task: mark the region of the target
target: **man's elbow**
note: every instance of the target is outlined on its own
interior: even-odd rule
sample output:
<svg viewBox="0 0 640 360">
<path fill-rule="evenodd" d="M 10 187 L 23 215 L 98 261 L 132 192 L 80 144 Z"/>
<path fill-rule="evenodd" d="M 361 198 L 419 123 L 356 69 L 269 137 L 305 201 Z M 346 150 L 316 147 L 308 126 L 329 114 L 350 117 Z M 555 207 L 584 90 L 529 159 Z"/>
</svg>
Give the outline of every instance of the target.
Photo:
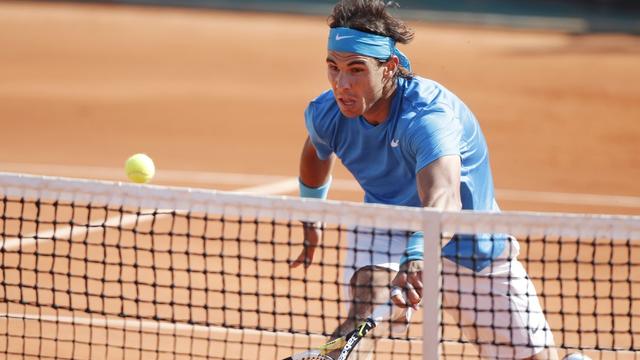
<svg viewBox="0 0 640 360">
<path fill-rule="evenodd" d="M 449 188 L 442 188 L 431 192 L 431 196 L 427 197 L 423 202 L 423 206 L 426 207 L 436 208 L 445 211 L 459 211 L 462 209 L 461 198 L 459 192 Z"/>
</svg>

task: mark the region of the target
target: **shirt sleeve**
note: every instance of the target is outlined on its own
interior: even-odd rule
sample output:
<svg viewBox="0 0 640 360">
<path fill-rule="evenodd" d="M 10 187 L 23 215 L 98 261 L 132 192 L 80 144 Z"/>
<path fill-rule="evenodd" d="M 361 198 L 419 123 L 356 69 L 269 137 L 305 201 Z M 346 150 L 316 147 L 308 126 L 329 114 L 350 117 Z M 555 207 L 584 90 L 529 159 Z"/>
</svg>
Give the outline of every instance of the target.
<svg viewBox="0 0 640 360">
<path fill-rule="evenodd" d="M 315 113 L 314 110 L 314 105 L 312 102 L 306 109 L 304 114 L 305 118 L 305 123 L 309 137 L 313 145 L 316 150 L 317 155 L 321 160 L 325 160 L 329 158 L 333 151 L 328 140 L 318 131 L 314 122 L 319 120 L 314 118 Z"/>
<path fill-rule="evenodd" d="M 415 120 L 411 134 L 410 146 L 412 151 L 416 157 L 416 173 L 432 162 L 444 156 L 451 155 L 461 155 L 462 127 L 460 121 L 451 110 L 445 107 L 441 107 L 438 109 L 431 109 L 418 114 Z"/>
</svg>

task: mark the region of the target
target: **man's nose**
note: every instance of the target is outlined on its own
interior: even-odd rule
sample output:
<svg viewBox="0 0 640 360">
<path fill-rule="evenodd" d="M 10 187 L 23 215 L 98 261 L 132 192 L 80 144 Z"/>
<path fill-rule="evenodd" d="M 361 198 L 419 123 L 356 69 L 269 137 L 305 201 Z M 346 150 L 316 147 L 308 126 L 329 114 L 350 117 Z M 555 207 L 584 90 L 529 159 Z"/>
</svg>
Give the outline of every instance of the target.
<svg viewBox="0 0 640 360">
<path fill-rule="evenodd" d="M 336 87 L 342 89 L 346 89 L 350 88 L 350 80 L 348 76 L 343 72 L 340 72 L 336 77 Z"/>
</svg>

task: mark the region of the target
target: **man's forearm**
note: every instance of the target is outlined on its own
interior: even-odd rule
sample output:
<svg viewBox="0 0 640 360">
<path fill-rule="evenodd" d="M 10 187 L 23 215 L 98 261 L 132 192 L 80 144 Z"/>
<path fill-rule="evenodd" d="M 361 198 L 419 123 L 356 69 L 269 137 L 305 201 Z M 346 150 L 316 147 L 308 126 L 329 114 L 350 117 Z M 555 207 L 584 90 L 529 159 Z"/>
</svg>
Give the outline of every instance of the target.
<svg viewBox="0 0 640 360">
<path fill-rule="evenodd" d="M 300 160 L 300 165 L 299 180 L 305 185 L 312 188 L 317 188 L 326 184 L 329 180 L 333 166 L 334 160 L 333 156 L 328 159 L 323 160 L 318 157 L 315 149 L 308 138 L 307 139 L 303 148 Z"/>
</svg>

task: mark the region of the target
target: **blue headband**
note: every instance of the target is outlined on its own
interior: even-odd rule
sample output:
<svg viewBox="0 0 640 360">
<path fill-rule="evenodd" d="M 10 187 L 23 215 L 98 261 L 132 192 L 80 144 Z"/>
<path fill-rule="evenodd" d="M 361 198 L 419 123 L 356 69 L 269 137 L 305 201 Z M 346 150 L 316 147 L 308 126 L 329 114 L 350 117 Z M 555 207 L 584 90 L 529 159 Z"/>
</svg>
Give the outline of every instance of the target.
<svg viewBox="0 0 640 360">
<path fill-rule="evenodd" d="M 400 64 L 411 72 L 411 65 L 409 59 L 399 50 L 395 46 L 395 42 L 392 38 L 360 31 L 354 29 L 342 27 L 330 28 L 328 43 L 328 49 L 332 51 L 345 52 L 354 53 L 386 61 L 392 55 L 396 55 L 399 59 Z"/>
</svg>

